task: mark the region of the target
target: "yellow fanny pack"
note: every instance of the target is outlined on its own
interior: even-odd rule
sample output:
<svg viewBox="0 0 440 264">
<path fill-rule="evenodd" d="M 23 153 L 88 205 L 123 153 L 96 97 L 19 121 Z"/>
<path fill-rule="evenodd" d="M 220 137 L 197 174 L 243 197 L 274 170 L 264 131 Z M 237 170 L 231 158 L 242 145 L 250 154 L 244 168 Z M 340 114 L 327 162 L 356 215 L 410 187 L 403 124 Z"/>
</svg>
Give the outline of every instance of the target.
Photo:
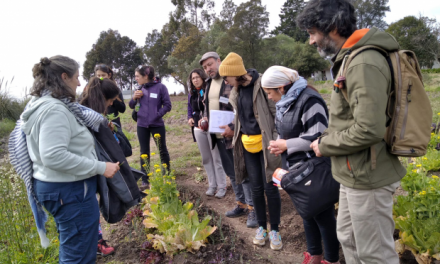
<svg viewBox="0 0 440 264">
<path fill-rule="evenodd" d="M 263 146 L 262 145 L 262 135 L 247 135 L 243 134 L 241 138 L 243 145 L 246 150 L 251 153 L 257 153 L 261 151 L 262 151 Z"/>
</svg>

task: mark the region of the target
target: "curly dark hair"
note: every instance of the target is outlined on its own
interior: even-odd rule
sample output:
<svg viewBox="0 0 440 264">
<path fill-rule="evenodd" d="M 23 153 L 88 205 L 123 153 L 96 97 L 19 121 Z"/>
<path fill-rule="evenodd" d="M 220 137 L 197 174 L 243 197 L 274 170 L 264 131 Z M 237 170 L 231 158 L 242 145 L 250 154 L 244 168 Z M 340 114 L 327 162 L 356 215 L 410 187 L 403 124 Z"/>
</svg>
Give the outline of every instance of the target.
<svg viewBox="0 0 440 264">
<path fill-rule="evenodd" d="M 114 74 L 112 68 L 105 64 L 104 64 L 100 63 L 102 64 L 97 64 L 94 69 L 95 74 L 97 73 L 95 72 L 99 70 L 106 73 L 110 76 L 109 79 L 114 80 Z"/>
<path fill-rule="evenodd" d="M 148 76 L 148 79 L 151 81 L 153 81 L 155 77 L 155 71 L 153 67 L 151 66 L 142 65 L 137 68 L 136 67 L 136 72 L 143 76 Z"/>
<path fill-rule="evenodd" d="M 34 79 L 34 82 L 30 92 L 30 94 L 34 96 L 41 97 L 43 92 L 47 90 L 51 92 L 52 97 L 59 99 L 66 98 L 73 102 L 75 101 L 76 95 L 72 89 L 66 85 L 61 76 L 65 72 L 69 78 L 72 78 L 79 69 L 79 64 L 71 58 L 64 56 L 58 55 L 50 58 L 45 57 L 41 58 L 40 62 L 35 64 L 32 70 Z"/>
<path fill-rule="evenodd" d="M 82 97 L 80 104 L 90 108 L 97 112 L 106 114 L 106 100 L 113 99 L 119 95 L 120 91 L 116 84 L 113 80 L 109 79 L 101 79 L 97 77 L 92 77 L 89 81 L 83 92 Z"/>
<path fill-rule="evenodd" d="M 347 0 L 310 0 L 301 14 L 299 14 L 296 20 L 298 26 L 304 30 L 315 28 L 320 31 L 325 35 L 327 35 L 332 31 L 336 29 L 337 33 L 342 37 L 347 38 L 352 35 L 357 28 L 356 23 L 357 19 L 355 15 L 355 11 L 353 5 Z"/>
<path fill-rule="evenodd" d="M 187 84 L 189 90 L 189 94 L 190 92 L 191 96 L 194 95 L 195 91 L 196 88 L 192 82 L 192 74 L 194 73 L 198 74 L 203 81 L 202 88 L 204 91 L 206 87 L 206 80 L 208 77 L 205 72 L 201 69 L 197 69 L 199 68 L 192 70 L 188 77 Z"/>
</svg>

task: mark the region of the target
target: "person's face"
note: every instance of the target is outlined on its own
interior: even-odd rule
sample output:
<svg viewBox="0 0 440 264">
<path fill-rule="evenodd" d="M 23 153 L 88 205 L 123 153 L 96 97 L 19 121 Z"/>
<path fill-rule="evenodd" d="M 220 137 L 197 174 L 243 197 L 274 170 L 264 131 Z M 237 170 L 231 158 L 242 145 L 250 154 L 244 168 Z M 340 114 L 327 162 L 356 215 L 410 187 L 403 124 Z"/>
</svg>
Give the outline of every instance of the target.
<svg viewBox="0 0 440 264">
<path fill-rule="evenodd" d="M 195 72 L 193 72 L 191 77 L 192 85 L 193 83 L 194 87 L 199 88 L 202 86 L 203 82 L 202 78 Z"/>
<path fill-rule="evenodd" d="M 269 99 L 275 102 L 277 102 L 281 100 L 282 94 L 279 90 L 278 88 L 263 88 L 267 95 Z"/>
<path fill-rule="evenodd" d="M 117 101 L 118 96 L 114 97 L 116 98 L 111 99 L 107 99 L 106 102 L 106 107 L 108 107 L 114 104 L 113 103 L 116 99 Z"/>
<path fill-rule="evenodd" d="M 225 84 L 228 84 L 234 87 L 238 87 L 238 84 L 236 80 L 238 78 L 234 76 L 224 76 L 223 78 L 225 82 Z"/>
<path fill-rule="evenodd" d="M 75 74 L 70 78 L 67 74 L 68 73 L 63 73 L 61 76 L 66 85 L 70 88 L 71 88 L 74 93 L 76 93 L 76 90 L 79 85 L 80 87 L 79 75 L 79 71 L 77 70 Z"/>
<path fill-rule="evenodd" d="M 326 58 L 324 57 L 335 55 L 338 50 L 336 43 L 331 37 L 331 34 L 327 35 L 325 35 L 320 31 L 314 28 L 306 30 L 310 36 L 309 43 L 310 45 L 314 45 L 317 49 L 317 50 L 321 57 Z"/>
<path fill-rule="evenodd" d="M 206 74 L 210 76 L 210 77 L 214 79 L 218 76 L 218 72 L 219 66 L 221 63 L 220 59 L 210 58 L 209 58 L 202 62 L 202 66 Z"/>
<path fill-rule="evenodd" d="M 96 77 L 100 78 L 109 79 L 111 78 L 111 73 L 107 73 L 100 70 L 97 70 L 95 73 Z"/>
<path fill-rule="evenodd" d="M 135 78 L 136 82 L 140 85 L 142 85 L 148 82 L 148 77 L 147 75 L 143 76 L 140 73 L 136 71 L 135 74 Z"/>
</svg>

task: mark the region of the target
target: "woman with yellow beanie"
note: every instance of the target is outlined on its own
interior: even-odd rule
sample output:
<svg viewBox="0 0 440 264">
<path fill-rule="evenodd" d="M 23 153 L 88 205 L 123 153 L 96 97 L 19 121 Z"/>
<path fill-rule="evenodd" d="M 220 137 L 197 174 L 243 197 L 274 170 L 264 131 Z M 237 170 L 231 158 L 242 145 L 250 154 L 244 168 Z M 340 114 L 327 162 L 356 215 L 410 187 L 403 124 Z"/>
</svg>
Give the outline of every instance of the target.
<svg viewBox="0 0 440 264">
<path fill-rule="evenodd" d="M 246 70 L 241 57 L 235 53 L 229 53 L 219 67 L 219 72 L 226 82 L 235 88 L 231 92 L 229 100 L 235 111 L 235 129 L 233 133 L 229 128 L 225 128 L 224 136 L 233 136 L 234 154 L 234 165 L 237 184 L 241 183 L 248 177 L 252 187 L 252 197 L 259 227 L 252 243 L 264 246 L 267 236 L 266 203 L 264 195 L 266 193 L 269 211 L 271 230 L 269 234 L 270 247 L 275 250 L 280 250 L 283 246 L 279 232 L 281 201 L 278 188 L 272 184 L 272 175 L 275 169 L 281 166 L 281 160 L 279 156 L 270 155 L 269 142 L 277 138 L 274 120 L 275 116 L 275 105 L 267 97 L 261 86 L 261 76 L 255 69 Z"/>
</svg>

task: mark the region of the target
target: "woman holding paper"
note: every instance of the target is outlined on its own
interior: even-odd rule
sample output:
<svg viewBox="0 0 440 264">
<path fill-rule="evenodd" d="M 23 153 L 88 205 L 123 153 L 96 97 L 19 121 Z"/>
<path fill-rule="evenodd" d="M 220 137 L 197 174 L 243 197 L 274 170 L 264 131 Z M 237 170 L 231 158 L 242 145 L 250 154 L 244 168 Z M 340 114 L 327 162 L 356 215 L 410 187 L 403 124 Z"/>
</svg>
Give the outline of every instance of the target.
<svg viewBox="0 0 440 264">
<path fill-rule="evenodd" d="M 233 136 L 234 154 L 234 165 L 237 185 L 241 183 L 248 177 L 252 187 L 252 198 L 259 227 L 253 240 L 254 244 L 264 246 L 268 235 L 270 242 L 270 247 L 274 250 L 281 250 L 283 246 L 279 231 L 281 204 L 279 191 L 272 181 L 272 175 L 275 169 L 281 166 L 281 161 L 279 157 L 270 154 L 268 149 L 269 141 L 276 139 L 277 135 L 274 122 L 275 112 L 275 105 L 267 97 L 261 86 L 261 76 L 255 69 L 246 70 L 241 57 L 235 53 L 229 53 L 220 66 L 219 72 L 227 84 L 234 86 L 229 99 L 235 111 L 235 128 L 233 132 L 226 126 L 223 136 Z M 270 218 L 271 231 L 267 233 L 266 204 L 265 194 L 266 194 Z"/>
<path fill-rule="evenodd" d="M 276 124 L 277 130 L 280 135 L 276 141 L 271 141 L 269 148 L 272 154 L 278 155 L 282 155 L 282 167 L 286 170 L 297 163 L 315 156 L 310 144 L 319 137 L 328 126 L 328 110 L 325 102 L 317 91 L 312 87 L 307 85 L 307 81 L 294 70 L 280 66 L 272 66 L 265 71 L 262 80 L 262 87 L 272 101 L 276 102 Z M 323 212 L 312 218 L 308 219 L 303 219 L 307 242 L 307 252 L 304 252 L 304 264 L 322 263 L 326 264 L 333 263 L 339 263 L 339 243 L 337 238 L 335 212 L 333 204 Z M 325 257 L 322 256 L 322 251 L 321 240 L 323 240 L 325 251 Z"/>
<path fill-rule="evenodd" d="M 190 74 L 188 78 L 189 95 L 188 98 L 188 123 L 191 127 L 194 140 L 197 144 L 201 154 L 203 165 L 207 173 L 209 186 L 206 195 L 209 196 L 215 196 L 217 198 L 223 198 L 226 193 L 226 175 L 222 165 L 221 159 L 217 145 L 212 149 L 212 144 L 211 137 L 208 131 L 205 131 L 195 126 L 203 116 L 205 109 L 203 98 L 206 85 L 205 81 L 207 77 L 203 70 L 199 69 L 194 69 Z"/>
</svg>

